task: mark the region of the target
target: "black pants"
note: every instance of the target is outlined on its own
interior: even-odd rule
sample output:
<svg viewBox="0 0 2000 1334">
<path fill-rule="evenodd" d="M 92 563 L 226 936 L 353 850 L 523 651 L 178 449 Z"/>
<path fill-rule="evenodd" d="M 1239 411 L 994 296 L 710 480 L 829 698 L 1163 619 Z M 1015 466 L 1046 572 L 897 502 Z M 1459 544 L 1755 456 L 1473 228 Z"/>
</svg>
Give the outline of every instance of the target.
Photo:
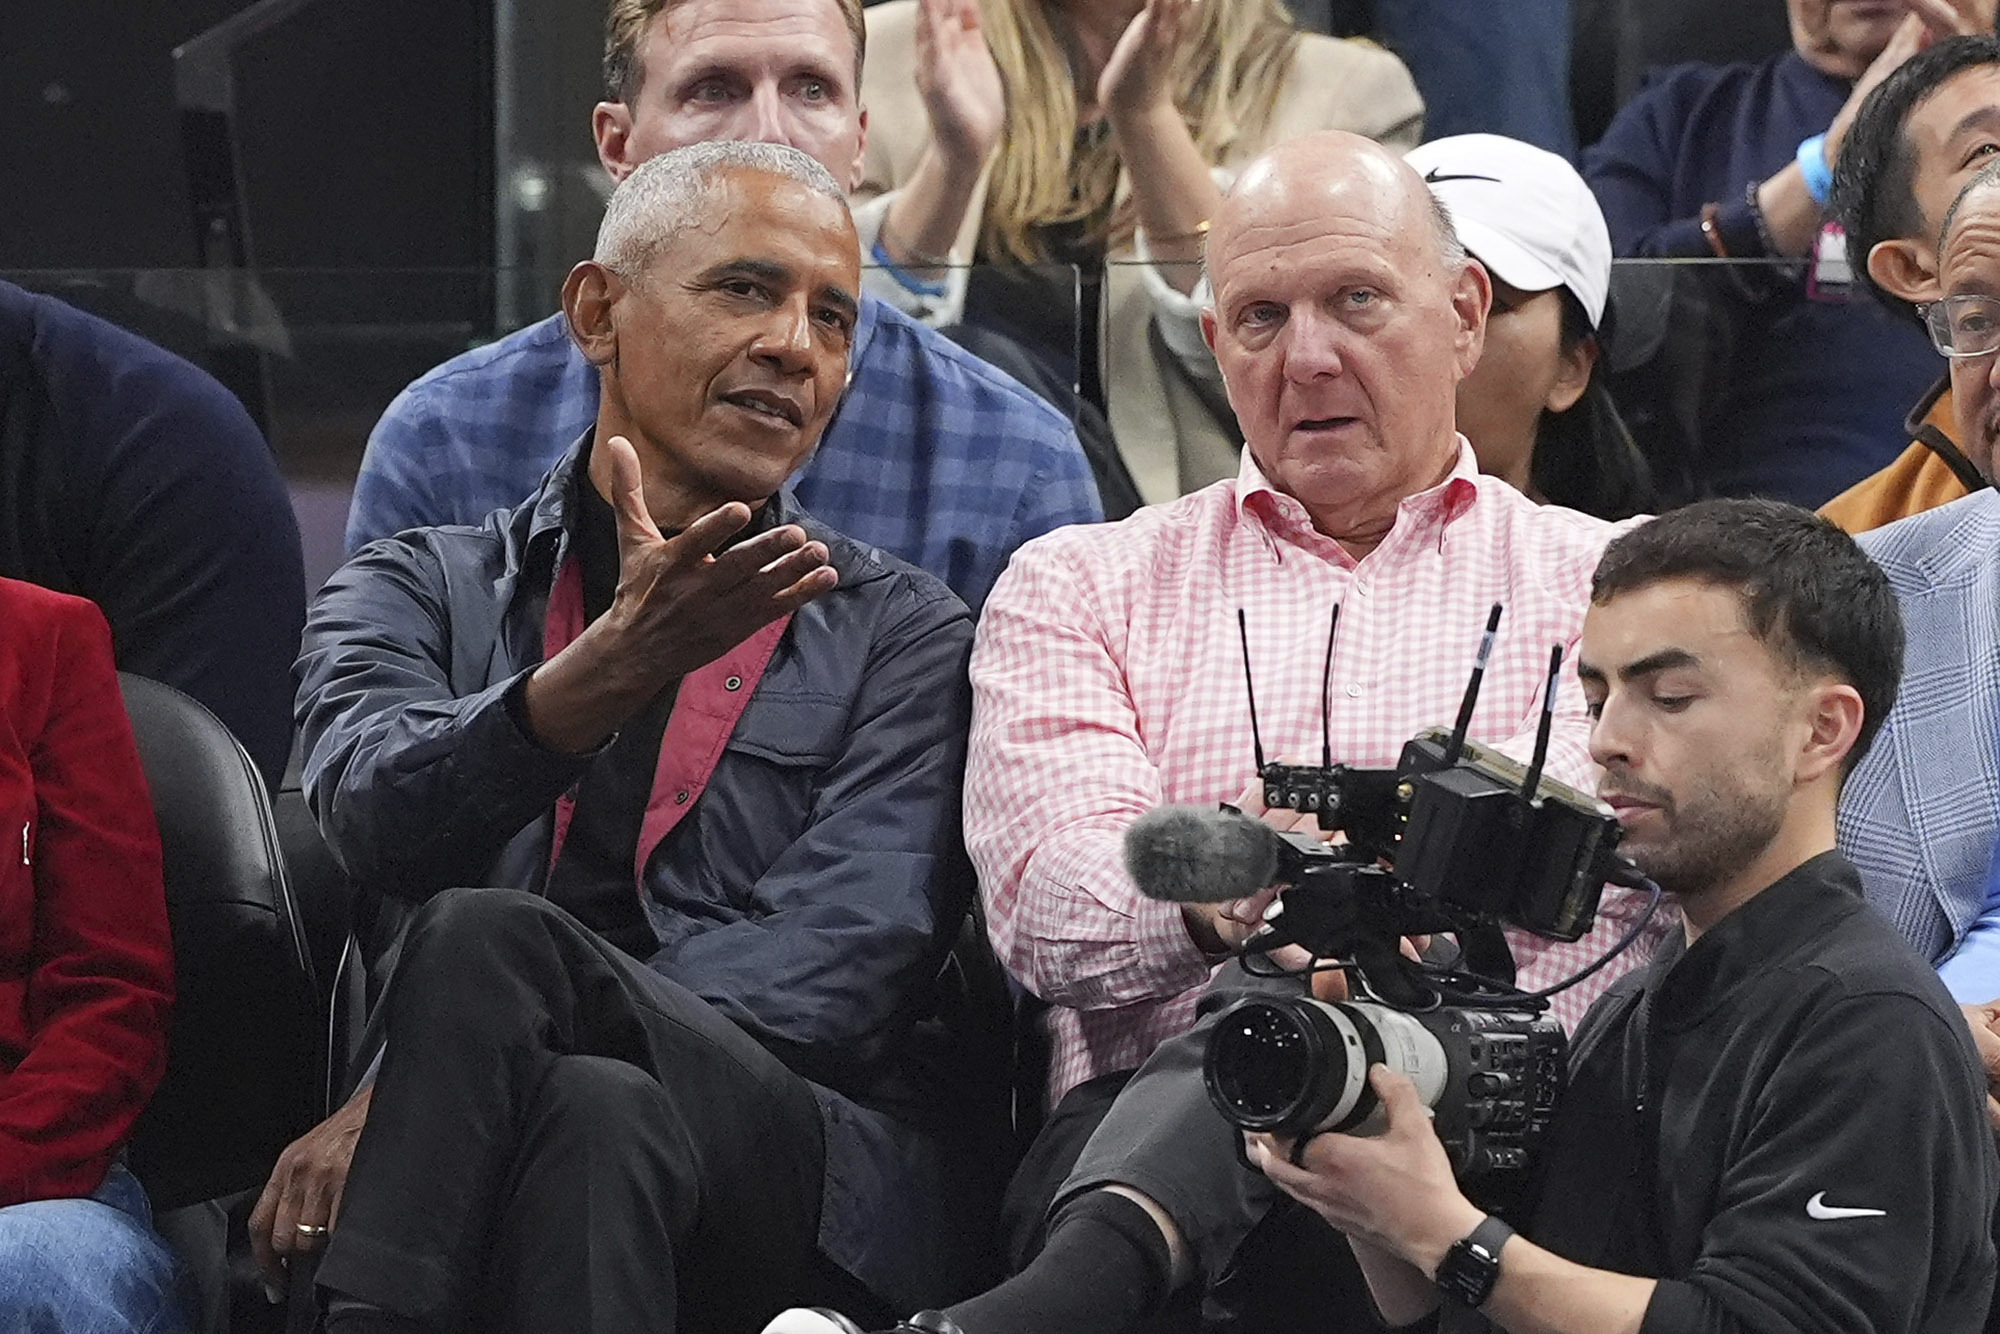
<svg viewBox="0 0 2000 1334">
<path fill-rule="evenodd" d="M 1343 1238 L 1310 1210 L 1284 1196 L 1259 1172 L 1238 1161 L 1238 1134 L 1220 1115 L 1207 1097 L 1201 1067 L 1216 1012 L 1238 996 L 1275 992 L 1300 995 L 1306 988 L 1301 979 L 1255 979 L 1232 964 L 1216 978 L 1194 1028 L 1161 1044 L 1140 1069 L 1129 1076 L 1106 1076 L 1070 1091 L 1043 1129 L 1009 1192 L 1007 1221 L 1017 1264 L 1040 1246 L 1035 1226 L 1060 1204 L 1089 1189 L 1118 1183 L 1139 1190 L 1161 1205 L 1179 1227 L 1197 1263 L 1196 1290 L 1204 1329 L 1253 1331 L 1323 1328 L 1357 1332 L 1379 1330 L 1360 1272 Z M 1151 1329 L 1185 1329 L 1189 1315 L 1172 1308 Z"/>
<path fill-rule="evenodd" d="M 823 1127 L 811 1087 L 698 997 L 632 960 L 546 900 L 508 890 L 453 890 L 429 902 L 413 923 L 385 998 L 387 1050 L 319 1281 L 322 1286 L 446 1329 L 743 1332 L 810 1293 L 823 1173 Z"/>
</svg>

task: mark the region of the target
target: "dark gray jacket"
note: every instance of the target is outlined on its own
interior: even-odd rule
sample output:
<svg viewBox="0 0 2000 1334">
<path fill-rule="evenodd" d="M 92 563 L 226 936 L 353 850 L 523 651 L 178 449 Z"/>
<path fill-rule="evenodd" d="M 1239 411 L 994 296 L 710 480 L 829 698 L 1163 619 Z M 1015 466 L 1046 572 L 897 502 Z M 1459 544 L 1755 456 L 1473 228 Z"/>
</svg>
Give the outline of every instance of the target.
<svg viewBox="0 0 2000 1334">
<path fill-rule="evenodd" d="M 957 823 L 970 699 L 965 672 L 973 628 L 965 607 L 934 577 L 823 528 L 783 497 L 771 502 L 828 547 L 840 584 L 794 616 L 694 807 L 645 864 L 648 913 L 663 943 L 650 964 L 708 1001 L 819 1088 L 829 1137 L 822 1243 L 828 1255 L 899 1306 L 928 1300 L 948 1268 L 929 1243 L 948 1232 L 927 1211 L 940 1197 L 945 1154 L 927 1133 L 949 1112 L 921 1045 L 933 978 L 972 895 Z M 335 854 L 364 891 L 416 903 L 447 887 L 485 884 L 540 892 L 547 872 L 555 801 L 579 779 L 593 757 L 551 753 L 522 731 L 511 694 L 541 660 L 549 588 L 571 545 L 579 451 L 573 448 L 530 500 L 475 527 L 420 529 L 364 547 L 315 598 L 297 670 L 306 795 Z"/>
</svg>

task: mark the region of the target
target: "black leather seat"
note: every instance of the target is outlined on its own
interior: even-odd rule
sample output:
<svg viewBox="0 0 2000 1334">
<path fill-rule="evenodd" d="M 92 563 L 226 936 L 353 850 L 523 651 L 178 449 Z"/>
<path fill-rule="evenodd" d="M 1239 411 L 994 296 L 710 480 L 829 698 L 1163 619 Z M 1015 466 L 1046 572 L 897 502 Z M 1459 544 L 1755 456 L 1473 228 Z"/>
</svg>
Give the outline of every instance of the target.
<svg viewBox="0 0 2000 1334">
<path fill-rule="evenodd" d="M 318 1120 L 324 1068 L 324 1027 L 311 962 L 292 898 L 264 784 L 241 745 L 209 711 L 177 689 L 122 672 L 119 677 L 151 793 L 163 844 L 166 896 L 174 947 L 177 989 L 166 1077 L 138 1125 L 129 1155 L 158 1211 L 262 1186 L 281 1149 Z"/>
</svg>

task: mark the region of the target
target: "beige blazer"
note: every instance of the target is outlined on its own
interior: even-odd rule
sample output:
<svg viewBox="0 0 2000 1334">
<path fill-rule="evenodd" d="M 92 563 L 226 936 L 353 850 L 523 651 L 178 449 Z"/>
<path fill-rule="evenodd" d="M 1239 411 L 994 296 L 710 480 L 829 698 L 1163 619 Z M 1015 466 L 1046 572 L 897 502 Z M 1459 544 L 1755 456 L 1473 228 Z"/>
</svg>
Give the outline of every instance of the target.
<svg viewBox="0 0 2000 1334">
<path fill-rule="evenodd" d="M 1236 447 L 1195 394 L 1192 377 L 1214 380 L 1216 372 L 1194 329 L 1196 306 L 1155 275 L 1128 246 L 1108 256 L 1099 352 L 1113 434 L 1142 497 L 1150 504 L 1165 501 L 1238 472 Z M 1216 167 L 1225 180 L 1268 145 L 1321 129 L 1347 129 L 1405 151 L 1419 140 L 1424 106 L 1407 70 L 1395 56 L 1369 43 L 1307 34 L 1299 44 L 1264 142 L 1241 145 Z M 868 45 L 861 92 L 869 123 L 863 178 L 853 197 L 864 253 L 872 249 L 894 192 L 912 175 L 929 140 L 929 121 L 916 86 L 914 32 L 917 0 L 891 0 L 866 9 Z M 942 298 L 918 297 L 879 269 L 865 278 L 867 291 L 932 324 L 957 320 L 965 291 L 962 271 Z M 957 240 L 953 257 L 968 263 L 975 252 L 986 187 L 982 177 Z M 1157 354 L 1148 327 L 1157 320 L 1174 355 Z M 1130 184 L 1122 177 L 1117 190 L 1122 198 Z"/>
</svg>

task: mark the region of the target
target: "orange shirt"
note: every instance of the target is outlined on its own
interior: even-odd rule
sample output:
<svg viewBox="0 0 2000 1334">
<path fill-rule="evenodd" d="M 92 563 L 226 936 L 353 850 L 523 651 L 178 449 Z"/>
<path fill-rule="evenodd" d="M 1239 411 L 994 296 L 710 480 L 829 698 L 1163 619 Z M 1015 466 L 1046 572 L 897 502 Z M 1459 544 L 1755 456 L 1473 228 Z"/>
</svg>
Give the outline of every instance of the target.
<svg viewBox="0 0 2000 1334">
<path fill-rule="evenodd" d="M 1948 377 L 1940 381 L 1912 411 L 1907 425 L 1914 442 L 1888 466 L 1858 483 L 1822 506 L 1820 513 L 1851 534 L 1859 534 L 1969 495 L 1978 475 L 1957 448 L 1953 435 L 1955 420 Z"/>
</svg>

